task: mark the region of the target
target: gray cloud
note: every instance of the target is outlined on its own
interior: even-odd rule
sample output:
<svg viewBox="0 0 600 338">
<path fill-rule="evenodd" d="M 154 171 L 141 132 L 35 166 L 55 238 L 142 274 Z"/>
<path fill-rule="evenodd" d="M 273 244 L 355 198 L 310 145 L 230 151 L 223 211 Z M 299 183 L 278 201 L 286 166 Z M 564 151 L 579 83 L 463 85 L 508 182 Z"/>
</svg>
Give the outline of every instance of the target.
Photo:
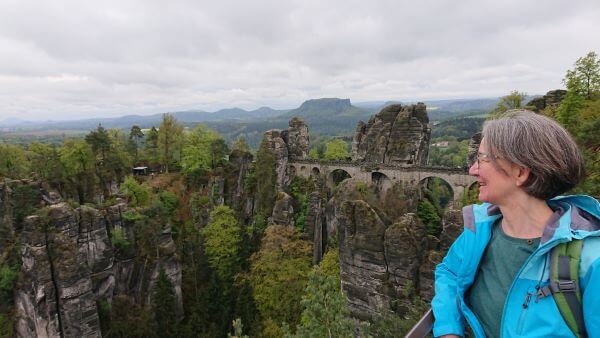
<svg viewBox="0 0 600 338">
<path fill-rule="evenodd" d="M 600 5 L 595 1 L 547 1 L 542 4 L 531 1 L 424 1 L 404 4 L 399 1 L 215 1 L 105 1 L 97 3 L 66 1 L 5 0 L 0 3 L 0 90 L 0 117 L 13 116 L 28 119 L 58 119 L 138 113 L 144 114 L 191 108 L 212 109 L 235 106 L 254 108 L 264 105 L 279 107 L 295 107 L 305 99 L 332 96 L 362 100 L 415 99 L 498 96 L 515 89 L 534 94 L 560 87 L 564 73 L 576 59 L 591 50 L 600 50 L 599 30 Z"/>
</svg>

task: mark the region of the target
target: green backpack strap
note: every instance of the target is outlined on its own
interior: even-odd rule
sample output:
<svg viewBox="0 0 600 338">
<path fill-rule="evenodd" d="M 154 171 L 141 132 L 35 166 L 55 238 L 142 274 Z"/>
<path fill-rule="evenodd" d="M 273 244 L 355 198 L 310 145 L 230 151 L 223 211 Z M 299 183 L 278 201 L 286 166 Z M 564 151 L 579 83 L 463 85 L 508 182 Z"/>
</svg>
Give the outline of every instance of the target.
<svg viewBox="0 0 600 338">
<path fill-rule="evenodd" d="M 581 291 L 579 285 L 579 266 L 583 244 L 583 240 L 572 240 L 572 241 L 560 244 L 552 249 L 550 261 L 550 290 L 562 316 L 576 337 L 587 337 L 583 316 L 583 311 L 581 297 Z"/>
</svg>

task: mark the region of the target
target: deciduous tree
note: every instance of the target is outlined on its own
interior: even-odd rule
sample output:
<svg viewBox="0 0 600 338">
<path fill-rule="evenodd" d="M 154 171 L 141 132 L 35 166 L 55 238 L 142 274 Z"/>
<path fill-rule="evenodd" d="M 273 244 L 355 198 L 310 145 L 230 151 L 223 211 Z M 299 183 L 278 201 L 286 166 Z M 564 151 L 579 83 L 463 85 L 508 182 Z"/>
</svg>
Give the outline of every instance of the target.
<svg viewBox="0 0 600 338">
<path fill-rule="evenodd" d="M 176 121 L 175 117 L 169 114 L 164 114 L 161 124 L 158 131 L 158 147 L 160 155 L 160 160 L 167 173 L 169 172 L 169 168 L 172 163 L 178 159 L 183 138 L 183 125 L 182 125 Z"/>
</svg>

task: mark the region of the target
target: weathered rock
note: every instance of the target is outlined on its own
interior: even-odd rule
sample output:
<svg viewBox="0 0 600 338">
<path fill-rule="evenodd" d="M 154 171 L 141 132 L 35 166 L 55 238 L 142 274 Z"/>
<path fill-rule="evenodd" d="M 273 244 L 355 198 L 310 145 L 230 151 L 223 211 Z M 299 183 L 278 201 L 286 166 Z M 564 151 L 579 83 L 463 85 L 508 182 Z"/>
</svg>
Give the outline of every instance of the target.
<svg viewBox="0 0 600 338">
<path fill-rule="evenodd" d="M 80 237 L 77 213 L 65 203 L 48 206 L 47 215 L 41 216 L 30 216 L 26 219 L 22 235 L 23 252 L 22 277 L 15 291 L 15 304 L 18 315 L 16 327 L 18 336 L 27 337 L 34 336 L 63 337 L 96 337 L 101 336 L 98 316 L 92 282 L 88 256 L 78 245 Z"/>
<path fill-rule="evenodd" d="M 210 198 L 212 202 L 216 205 L 223 205 L 225 201 L 225 178 L 218 176 L 214 176 L 210 178 L 209 187 L 211 187 L 210 192 Z"/>
<path fill-rule="evenodd" d="M 395 196 L 377 196 L 368 192 L 376 191 L 375 187 L 369 186 L 358 189 L 359 183 L 351 178 L 340 185 L 336 194 L 329 202 L 326 209 L 327 223 L 332 222 L 338 226 L 342 288 L 347 297 L 352 316 L 364 320 L 391 309 L 402 316 L 412 304 L 412 295 L 418 295 L 427 302 L 433 295 L 434 269 L 445 253 L 439 251 L 440 241 L 436 237 L 429 235 L 415 214 L 416 202 L 390 201 Z M 441 236 L 445 241 L 453 241 L 455 237 L 453 224 L 460 223 L 460 211 L 456 216 L 455 211 L 450 210 L 448 215 L 444 217 L 445 227 Z M 397 186 L 388 192 L 396 196 L 411 196 L 406 198 L 417 200 L 413 190 L 406 188 L 406 192 L 400 192 L 401 186 Z M 398 212 L 389 208 L 405 210 Z"/>
<path fill-rule="evenodd" d="M 441 253 L 445 254 L 449 248 L 456 239 L 463 231 L 463 222 L 462 211 L 460 210 L 449 208 L 445 213 L 442 219 L 443 229 L 440 235 L 440 249 Z"/>
<path fill-rule="evenodd" d="M 279 191 L 277 197 L 277 199 L 274 206 L 273 210 L 272 215 L 269 219 L 269 224 L 272 225 L 274 224 L 286 226 L 294 226 L 294 217 L 293 198 L 283 191 Z"/>
<path fill-rule="evenodd" d="M 267 143 L 271 152 L 275 155 L 277 180 L 277 189 L 283 191 L 288 191 L 289 185 L 294 174 L 289 172 L 288 162 L 292 159 L 306 159 L 308 155 L 309 143 L 308 127 L 299 117 L 293 117 L 289 124 L 289 128 L 285 130 L 275 129 L 264 132 L 263 141 Z"/>
<path fill-rule="evenodd" d="M 142 260 L 135 257 L 135 249 L 125 253 L 114 249 L 111 242 L 110 232 L 117 228 L 122 229 L 126 239 L 135 244 L 131 222 L 124 222 L 122 216 L 127 207 L 121 202 L 102 211 L 86 206 L 74 209 L 66 203 L 52 204 L 25 219 L 20 235 L 23 249 L 21 256 L 22 263 L 20 276 L 14 291 L 16 318 L 16 335 L 20 337 L 42 336 L 51 337 L 96 337 L 101 335 L 96 302 L 102 299 L 110 301 L 115 294 L 122 293 L 133 297 L 142 305 L 150 302 L 160 266 L 164 267 L 174 287 L 177 303 L 177 316 L 182 319 L 183 313 L 181 286 L 181 269 L 169 226 L 165 227 L 158 241 L 156 251 L 160 258 L 154 261 Z"/>
<path fill-rule="evenodd" d="M 415 105 L 405 106 L 396 104 L 385 107 L 377 114 L 371 117 L 367 125 L 359 123 L 353 140 L 351 157 L 353 161 L 362 161 L 391 164 L 406 165 L 426 165 L 431 130 L 425 106 L 422 102 Z"/>
<path fill-rule="evenodd" d="M 467 164 L 468 168 L 470 166 L 476 161 L 479 148 L 482 138 L 482 133 L 477 133 L 473 135 L 469 141 L 468 147 L 467 160 Z"/>
<path fill-rule="evenodd" d="M 291 180 L 290 176 L 288 173 L 288 166 L 289 156 L 287 145 L 282 137 L 282 131 L 278 129 L 272 129 L 264 133 L 263 139 L 268 145 L 275 158 L 276 164 L 275 168 L 277 176 L 276 189 L 283 191 L 287 191 Z"/>
<path fill-rule="evenodd" d="M 253 157 L 252 153 L 234 150 L 230 155 L 229 159 L 232 169 L 230 174 L 231 182 L 228 183 L 228 190 L 230 205 L 239 212 L 240 219 L 244 220 L 245 225 L 251 222 L 253 203 L 253 196 L 250 196 L 245 190 L 245 178 L 249 172 Z"/>
<path fill-rule="evenodd" d="M 558 89 L 547 92 L 545 96 L 535 98 L 526 104 L 526 108 L 534 111 L 538 113 L 548 107 L 554 106 L 554 107 L 558 106 L 565 96 L 568 91 Z"/>
<path fill-rule="evenodd" d="M 288 152 L 290 159 L 305 159 L 308 157 L 309 145 L 309 140 L 308 127 L 304 121 L 297 117 L 295 117 L 290 120 L 285 141 L 288 146 Z"/>
<path fill-rule="evenodd" d="M 377 214 L 366 202 L 359 200 L 343 202 L 337 216 L 339 223 L 339 241 L 341 276 L 341 282 L 342 288 L 348 299 L 350 311 L 354 317 L 365 320 L 370 319 L 374 312 L 389 309 L 390 294 L 387 282 L 387 268 L 384 251 L 384 242 L 385 226 Z"/>
<path fill-rule="evenodd" d="M 327 238 L 327 233 L 324 234 L 325 226 L 324 218 L 325 218 L 322 205 L 322 200 L 319 191 L 314 191 L 308 195 L 308 202 L 307 211 L 305 219 L 303 237 L 313 241 L 313 264 L 318 264 L 322 259 Z"/>
</svg>

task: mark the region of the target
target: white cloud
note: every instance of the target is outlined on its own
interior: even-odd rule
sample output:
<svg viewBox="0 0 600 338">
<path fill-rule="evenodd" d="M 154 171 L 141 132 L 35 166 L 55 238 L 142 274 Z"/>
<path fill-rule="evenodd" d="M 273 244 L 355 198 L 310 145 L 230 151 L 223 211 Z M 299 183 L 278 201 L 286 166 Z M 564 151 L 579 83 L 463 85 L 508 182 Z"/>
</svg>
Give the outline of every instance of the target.
<svg viewBox="0 0 600 338">
<path fill-rule="evenodd" d="M 234 106 L 254 108 L 264 105 L 293 108 L 308 98 L 336 96 L 355 100 L 380 100 L 499 96 L 515 89 L 534 94 L 560 87 L 563 75 L 576 59 L 591 50 L 599 51 L 600 4 L 594 1 L 547 1 L 543 3 L 528 1 L 424 1 L 418 2 L 382 1 L 282 1 L 270 0 L 248 1 L 105 1 L 101 2 L 6 0 L 0 3 L 0 90 L 0 115 L 32 119 L 58 119 L 138 113 L 142 114 L 193 108 L 208 110 Z"/>
</svg>

